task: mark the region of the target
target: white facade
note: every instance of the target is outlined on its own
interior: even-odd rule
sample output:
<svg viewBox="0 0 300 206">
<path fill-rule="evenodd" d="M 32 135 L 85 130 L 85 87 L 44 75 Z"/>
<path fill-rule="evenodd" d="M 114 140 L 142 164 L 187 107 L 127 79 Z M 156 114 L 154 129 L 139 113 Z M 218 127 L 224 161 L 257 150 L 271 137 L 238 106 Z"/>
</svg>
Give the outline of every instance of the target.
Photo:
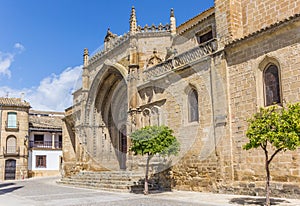
<svg viewBox="0 0 300 206">
<path fill-rule="evenodd" d="M 29 131 L 28 144 L 29 148 L 28 157 L 28 169 L 30 177 L 43 176 L 50 176 L 59 175 L 61 166 L 62 154 L 62 123 L 63 113 L 42 111 L 37 111 L 31 110 L 29 114 Z"/>
<path fill-rule="evenodd" d="M 28 170 L 35 171 L 39 171 L 48 170 L 46 171 L 52 170 L 59 171 L 61 163 L 60 165 L 62 155 L 62 151 L 60 150 L 54 151 L 56 150 L 31 150 L 33 151 L 29 151 L 28 166 Z M 46 163 L 45 167 L 37 167 L 37 163 L 36 165 L 37 160 L 37 156 L 46 156 Z"/>
</svg>

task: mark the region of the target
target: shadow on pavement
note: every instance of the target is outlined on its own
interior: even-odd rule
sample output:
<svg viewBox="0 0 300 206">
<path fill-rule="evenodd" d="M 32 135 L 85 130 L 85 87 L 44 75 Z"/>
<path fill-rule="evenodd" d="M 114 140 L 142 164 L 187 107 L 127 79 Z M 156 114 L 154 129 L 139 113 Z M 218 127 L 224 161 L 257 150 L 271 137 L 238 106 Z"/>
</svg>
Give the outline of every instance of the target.
<svg viewBox="0 0 300 206">
<path fill-rule="evenodd" d="M 264 206 L 265 204 L 265 198 L 251 198 L 245 197 L 247 198 L 235 198 L 231 199 L 229 203 L 233 204 L 244 205 L 257 205 Z M 270 202 L 271 200 L 271 205 L 276 205 L 282 203 L 289 203 L 288 201 L 280 199 L 272 199 L 271 197 Z"/>
<path fill-rule="evenodd" d="M 0 189 L 0 195 L 4 195 L 4 194 L 12 192 L 21 188 L 23 188 L 23 186 L 14 186 L 16 187 L 12 187 L 4 189 Z"/>
<path fill-rule="evenodd" d="M 0 188 L 7 187 L 8 186 L 15 185 L 15 183 L 2 183 L 1 185 L 0 183 Z"/>
</svg>

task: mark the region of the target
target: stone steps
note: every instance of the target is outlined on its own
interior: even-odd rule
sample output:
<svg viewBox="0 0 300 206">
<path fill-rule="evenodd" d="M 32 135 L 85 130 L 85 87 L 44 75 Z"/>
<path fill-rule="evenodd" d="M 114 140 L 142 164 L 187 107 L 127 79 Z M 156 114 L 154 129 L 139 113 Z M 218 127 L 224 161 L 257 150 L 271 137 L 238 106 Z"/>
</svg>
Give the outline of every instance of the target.
<svg viewBox="0 0 300 206">
<path fill-rule="evenodd" d="M 107 171 L 101 172 L 81 171 L 76 175 L 69 177 L 64 177 L 57 183 L 80 187 L 98 189 L 109 191 L 127 192 L 142 193 L 144 188 L 144 174 L 125 171 Z M 156 190 L 158 189 L 157 185 L 155 188 L 150 182 L 149 186 L 149 190 Z"/>
</svg>

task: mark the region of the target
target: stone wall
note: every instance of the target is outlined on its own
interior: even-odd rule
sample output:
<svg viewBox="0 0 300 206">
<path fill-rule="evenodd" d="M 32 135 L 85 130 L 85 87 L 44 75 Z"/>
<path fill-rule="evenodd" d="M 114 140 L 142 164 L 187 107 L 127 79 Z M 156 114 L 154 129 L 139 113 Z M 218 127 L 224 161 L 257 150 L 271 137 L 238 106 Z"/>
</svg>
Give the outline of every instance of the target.
<svg viewBox="0 0 300 206">
<path fill-rule="evenodd" d="M 289 17 L 300 13 L 300 0 L 267 0 L 263 1 L 259 0 L 242 0 L 242 9 L 243 35 L 245 36 L 256 31 L 275 23 L 283 20 Z"/>
<path fill-rule="evenodd" d="M 219 40 L 219 47 L 222 47 L 229 42 L 235 39 L 238 39 L 270 26 L 271 25 L 279 22 L 289 17 L 300 13 L 300 0 L 268 0 L 264 1 L 258 0 L 215 0 L 215 11 L 217 30 L 217 36 Z"/>
<path fill-rule="evenodd" d="M 264 162 L 264 152 L 260 149 L 249 151 L 242 150 L 242 146 L 248 141 L 245 136 L 248 125 L 246 121 L 251 115 L 257 111 L 259 107 L 264 106 L 262 71 L 268 63 L 278 62 L 280 71 L 280 79 L 283 104 L 299 102 L 300 100 L 299 86 L 300 72 L 299 68 L 300 62 L 298 56 L 300 49 L 299 20 L 295 20 L 272 29 L 258 34 L 253 38 L 249 38 L 235 43 L 227 47 L 226 54 L 228 66 L 230 89 L 230 99 L 229 101 L 231 110 L 233 146 L 234 160 L 234 180 L 238 182 L 242 182 L 242 185 L 247 184 L 246 189 L 255 193 L 255 188 L 253 182 L 260 181 L 264 181 L 265 177 Z M 283 196 L 299 196 L 300 181 L 299 153 L 299 149 L 292 152 L 283 152 L 277 155 L 271 164 L 271 179 L 274 183 L 274 194 L 279 196 L 281 190 Z M 287 185 L 293 185 L 291 191 L 287 193 Z M 241 193 L 246 191 L 239 186 Z M 239 185 L 236 182 L 235 186 Z"/>
<path fill-rule="evenodd" d="M 4 180 L 5 172 L 5 161 L 9 159 L 16 160 L 16 179 L 22 179 L 27 178 L 28 169 L 27 148 L 28 141 L 25 141 L 25 136 L 28 136 L 28 112 L 29 108 L 9 107 L 2 106 L 1 109 L 2 116 L 1 123 L 2 123 L 0 133 L 1 131 L 0 154 L 0 180 Z M 6 129 L 6 125 L 8 114 L 8 112 L 17 112 L 17 122 L 18 124 L 16 129 Z M 7 149 L 6 147 L 7 143 L 7 139 L 10 135 L 16 138 L 16 154 L 6 154 Z"/>
</svg>

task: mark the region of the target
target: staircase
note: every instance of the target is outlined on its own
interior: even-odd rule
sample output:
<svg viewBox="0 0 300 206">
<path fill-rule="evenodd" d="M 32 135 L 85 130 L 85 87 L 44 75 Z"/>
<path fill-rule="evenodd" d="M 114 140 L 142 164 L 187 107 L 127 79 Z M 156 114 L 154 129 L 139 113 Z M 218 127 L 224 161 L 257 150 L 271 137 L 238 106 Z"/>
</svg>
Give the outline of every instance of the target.
<svg viewBox="0 0 300 206">
<path fill-rule="evenodd" d="M 57 182 L 61 184 L 72 185 L 78 187 L 92 188 L 97 189 L 109 191 L 125 192 L 142 193 L 144 189 L 144 174 L 131 172 L 132 171 L 108 171 L 100 172 L 84 171 L 80 171 L 78 174 L 70 177 L 64 177 Z M 149 190 L 158 190 L 158 185 L 149 183 Z"/>
</svg>

